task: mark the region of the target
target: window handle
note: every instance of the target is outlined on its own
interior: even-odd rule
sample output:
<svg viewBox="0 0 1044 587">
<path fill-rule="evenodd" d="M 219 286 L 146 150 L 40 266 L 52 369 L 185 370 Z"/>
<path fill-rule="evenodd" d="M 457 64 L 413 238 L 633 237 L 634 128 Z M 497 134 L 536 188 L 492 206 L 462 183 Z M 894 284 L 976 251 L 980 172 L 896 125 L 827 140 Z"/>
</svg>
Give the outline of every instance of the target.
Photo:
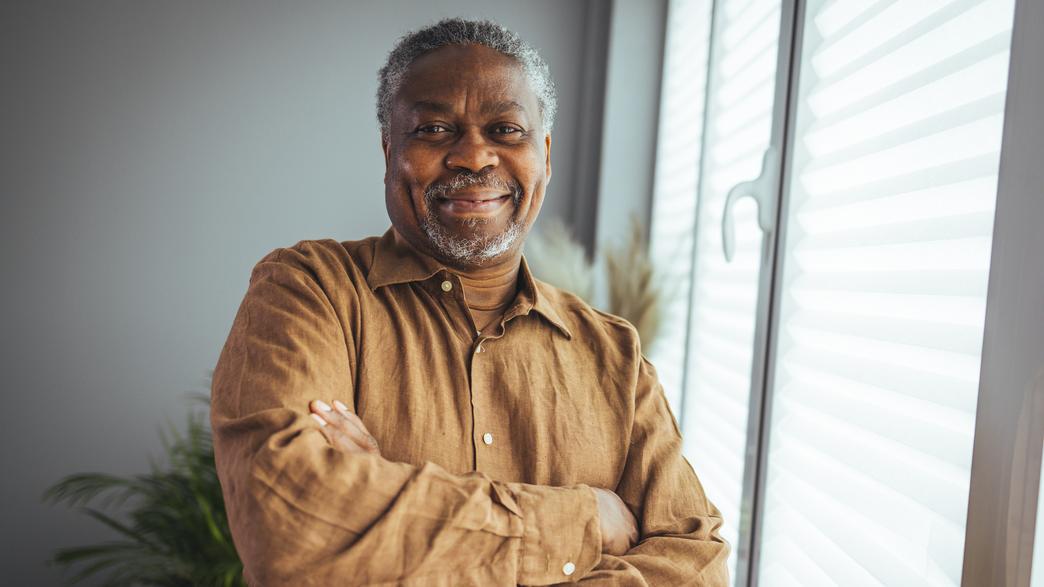
<svg viewBox="0 0 1044 587">
<path fill-rule="evenodd" d="M 758 207 L 758 222 L 761 229 L 765 234 L 771 233 L 774 227 L 773 203 L 776 190 L 778 186 L 779 164 L 779 157 L 777 149 L 773 146 L 769 146 L 764 154 L 760 173 L 755 179 L 739 183 L 730 189 L 727 195 L 722 216 L 722 239 L 723 249 L 726 261 L 731 262 L 735 252 L 735 239 L 732 215 L 732 208 L 735 202 L 741 198 L 747 196 L 754 199 Z"/>
</svg>

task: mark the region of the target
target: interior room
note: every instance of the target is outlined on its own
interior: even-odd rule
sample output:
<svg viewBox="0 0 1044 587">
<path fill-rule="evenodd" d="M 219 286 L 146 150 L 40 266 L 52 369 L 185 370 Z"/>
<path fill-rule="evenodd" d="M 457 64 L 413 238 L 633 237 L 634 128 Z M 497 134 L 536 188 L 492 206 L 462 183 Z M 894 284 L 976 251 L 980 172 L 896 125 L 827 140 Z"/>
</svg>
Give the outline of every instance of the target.
<svg viewBox="0 0 1044 587">
<path fill-rule="evenodd" d="M 25 585 L 550 584 L 578 581 L 596 585 L 1044 587 L 1044 3 L 1037 0 L 10 1 L 0 4 L 4 413 L 0 584 Z M 480 385 L 479 360 L 496 374 L 519 373 L 508 418 L 480 428 L 480 400 L 473 395 L 467 413 L 438 412 L 442 341 L 415 339 L 417 356 L 394 343 L 412 317 L 381 327 L 383 335 L 360 331 L 381 319 L 336 301 L 281 328 L 277 312 L 262 322 L 274 339 L 309 331 L 322 316 L 348 316 L 365 324 L 345 329 L 352 381 L 344 423 L 289 401 L 272 411 L 231 376 L 258 347 L 266 260 L 272 266 L 294 257 L 304 240 L 330 246 L 385 236 L 411 241 L 395 212 L 399 188 L 433 207 L 435 184 L 420 187 L 418 153 L 443 157 L 439 174 L 472 154 L 508 175 L 527 148 L 443 121 L 413 132 L 457 134 L 420 145 L 414 135 L 396 135 L 424 64 L 449 50 L 484 45 L 520 81 L 538 149 L 534 192 L 522 178 L 497 195 L 533 228 L 487 258 L 511 260 L 511 301 L 538 292 L 520 315 L 498 314 L 482 327 L 475 305 L 461 390 Z M 349 492 L 324 515 L 306 512 L 285 495 L 309 493 L 302 467 L 257 471 L 232 449 L 240 431 L 262 427 L 245 406 L 288 427 L 275 445 L 330 440 L 338 425 L 372 439 L 374 455 L 338 453 L 335 445 L 312 468 L 350 477 L 349 461 L 386 459 L 367 479 L 410 468 L 422 507 L 395 524 L 403 541 L 393 569 L 372 544 L 390 540 L 393 525 L 340 519 L 370 502 Z M 430 292 L 402 277 L 375 284 L 376 256 L 353 270 L 368 283 L 358 308 L 412 288 L 422 309 L 468 296 L 474 274 L 441 262 Z M 525 570 L 535 504 L 521 485 L 584 490 L 542 539 L 572 550 L 540 573 Z M 381 395 L 360 396 L 360 371 L 383 356 L 374 381 L 418 381 L 431 404 L 396 400 L 398 424 L 379 422 Z M 413 41 L 410 34 L 445 20 L 490 21 L 524 41 Z M 461 121 L 485 98 L 470 85 L 470 58 L 454 58 L 430 91 L 463 88 Z M 613 531 L 602 498 L 616 500 L 634 532 L 618 553 L 605 545 Z M 301 344 L 290 358 L 268 362 L 275 377 L 321 364 L 318 351 Z M 595 479 L 625 479 L 664 440 L 662 459 L 634 488 Z M 251 479 L 281 498 L 238 508 Z M 207 403 L 235 386 L 235 423 Z M 542 476 L 483 455 L 513 442 L 514 457 Z M 632 377 L 606 358 L 630 339 Z M 300 536 L 299 551 L 265 567 L 272 548 Z M 471 462 L 439 459 L 440 441 L 465 448 Z M 327 289 L 307 271 L 296 271 L 302 291 Z M 570 393 L 598 388 L 608 408 Z M 429 219 L 464 204 L 445 197 Z M 683 535 L 704 537 L 700 550 L 685 550 Z M 678 471 L 669 491 L 656 471 Z M 547 377 L 547 391 L 530 389 L 533 378 Z M 554 92 L 539 84 L 546 62 Z M 453 564 L 491 573 L 458 575 Z"/>
</svg>

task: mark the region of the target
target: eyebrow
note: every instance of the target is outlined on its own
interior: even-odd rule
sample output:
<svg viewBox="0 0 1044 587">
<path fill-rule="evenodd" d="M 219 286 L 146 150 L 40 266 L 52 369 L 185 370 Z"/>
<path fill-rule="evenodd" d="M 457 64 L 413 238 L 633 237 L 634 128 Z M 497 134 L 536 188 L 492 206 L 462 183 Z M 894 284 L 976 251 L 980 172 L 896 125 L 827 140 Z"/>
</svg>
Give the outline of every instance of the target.
<svg viewBox="0 0 1044 587">
<path fill-rule="evenodd" d="M 519 102 L 512 100 L 508 100 L 486 104 L 479 110 L 484 114 L 498 114 L 511 111 L 515 111 L 526 113 L 528 112 Z M 416 111 L 426 111 L 438 113 L 451 113 L 453 108 L 450 104 L 442 102 L 423 100 L 412 103 L 411 110 Z"/>
<path fill-rule="evenodd" d="M 421 100 L 413 103 L 411 107 L 411 111 L 430 111 L 440 113 L 449 113 L 452 109 L 448 103 Z"/>
</svg>

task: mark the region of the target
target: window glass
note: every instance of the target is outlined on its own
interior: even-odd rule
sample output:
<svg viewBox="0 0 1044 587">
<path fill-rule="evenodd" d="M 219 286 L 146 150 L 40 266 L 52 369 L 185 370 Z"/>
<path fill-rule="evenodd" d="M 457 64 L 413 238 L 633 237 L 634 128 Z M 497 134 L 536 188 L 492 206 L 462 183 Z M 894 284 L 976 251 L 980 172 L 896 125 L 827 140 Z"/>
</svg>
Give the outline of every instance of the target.
<svg viewBox="0 0 1044 587">
<path fill-rule="evenodd" d="M 960 584 L 970 468 L 1013 7 L 1013 0 L 938 0 L 855 2 L 812 0 L 807 3 L 800 57 L 795 138 L 786 212 L 775 353 L 759 576 L 763 585 L 947 585 Z"/>
<path fill-rule="evenodd" d="M 685 454 L 702 480 L 708 496 L 721 509 L 725 523 L 721 535 L 733 545 L 730 564 L 735 579 L 742 510 L 743 483 L 747 449 L 747 428 L 762 236 L 756 217 L 757 207 L 748 199 L 742 199 L 733 209 L 736 250 L 732 263 L 724 261 L 721 226 L 726 193 L 736 184 L 758 177 L 771 137 L 781 10 L 780 0 L 734 0 L 707 2 L 674 0 L 670 6 L 652 233 L 652 253 L 665 267 L 675 297 L 666 310 L 668 331 L 651 357 L 682 421 Z"/>
</svg>

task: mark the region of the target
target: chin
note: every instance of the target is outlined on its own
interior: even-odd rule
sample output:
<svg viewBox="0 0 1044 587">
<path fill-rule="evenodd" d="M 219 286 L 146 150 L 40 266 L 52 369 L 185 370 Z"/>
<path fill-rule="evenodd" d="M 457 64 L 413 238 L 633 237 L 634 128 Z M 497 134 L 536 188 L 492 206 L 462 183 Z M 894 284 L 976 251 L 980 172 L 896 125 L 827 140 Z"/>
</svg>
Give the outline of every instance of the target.
<svg viewBox="0 0 1044 587">
<path fill-rule="evenodd" d="M 447 261 L 463 266 L 481 266 L 497 260 L 518 249 L 526 234 L 522 223 L 511 221 L 504 230 L 491 233 L 485 231 L 459 230 L 450 231 L 439 222 L 421 222 L 421 228 L 432 248 Z"/>
</svg>

